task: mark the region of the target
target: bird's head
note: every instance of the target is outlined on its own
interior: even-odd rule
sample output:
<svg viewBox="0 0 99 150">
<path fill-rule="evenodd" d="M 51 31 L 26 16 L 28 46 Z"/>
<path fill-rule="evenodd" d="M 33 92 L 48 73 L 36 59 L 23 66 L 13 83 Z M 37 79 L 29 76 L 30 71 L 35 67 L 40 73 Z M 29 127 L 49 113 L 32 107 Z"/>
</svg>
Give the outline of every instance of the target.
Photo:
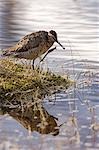
<svg viewBox="0 0 99 150">
<path fill-rule="evenodd" d="M 52 31 L 49 31 L 49 36 L 51 36 L 54 40 L 56 42 L 64 49 L 65 49 L 58 40 L 57 38 L 57 34 L 54 30 L 50 30 Z"/>
<path fill-rule="evenodd" d="M 57 41 L 57 34 L 54 30 L 50 30 L 52 31 L 49 31 L 49 35 L 52 36 L 55 41 Z"/>
</svg>

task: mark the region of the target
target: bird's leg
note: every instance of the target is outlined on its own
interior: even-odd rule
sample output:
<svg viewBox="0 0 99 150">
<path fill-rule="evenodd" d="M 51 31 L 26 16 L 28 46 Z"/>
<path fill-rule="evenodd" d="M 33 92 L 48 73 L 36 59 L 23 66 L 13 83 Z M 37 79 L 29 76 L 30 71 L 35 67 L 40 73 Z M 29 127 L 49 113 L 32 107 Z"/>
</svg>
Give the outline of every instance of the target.
<svg viewBox="0 0 99 150">
<path fill-rule="evenodd" d="M 48 50 L 48 51 L 45 55 L 40 61 L 41 63 L 49 53 L 56 49 L 56 47 L 53 48 Z"/>
<path fill-rule="evenodd" d="M 34 59 L 32 62 L 32 67 L 34 71 Z"/>
</svg>

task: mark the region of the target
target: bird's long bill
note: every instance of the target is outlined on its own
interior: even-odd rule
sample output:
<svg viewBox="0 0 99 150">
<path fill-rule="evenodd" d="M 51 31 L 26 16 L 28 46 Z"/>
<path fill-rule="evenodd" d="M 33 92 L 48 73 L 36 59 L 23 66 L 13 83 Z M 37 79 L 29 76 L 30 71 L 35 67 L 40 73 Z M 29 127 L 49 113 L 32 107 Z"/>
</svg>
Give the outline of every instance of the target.
<svg viewBox="0 0 99 150">
<path fill-rule="evenodd" d="M 64 47 L 63 46 L 59 41 L 55 41 L 64 49 L 66 48 Z"/>
</svg>

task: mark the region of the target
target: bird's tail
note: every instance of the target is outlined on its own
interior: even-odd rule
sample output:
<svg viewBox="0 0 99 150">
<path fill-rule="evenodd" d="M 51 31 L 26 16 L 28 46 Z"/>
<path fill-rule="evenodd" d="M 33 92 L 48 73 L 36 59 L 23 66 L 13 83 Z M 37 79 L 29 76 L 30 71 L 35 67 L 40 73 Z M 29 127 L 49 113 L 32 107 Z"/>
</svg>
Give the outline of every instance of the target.
<svg viewBox="0 0 99 150">
<path fill-rule="evenodd" d="M 0 56 L 2 57 L 9 56 L 13 55 L 13 52 L 9 51 L 9 49 L 2 49 L 0 52 Z"/>
</svg>

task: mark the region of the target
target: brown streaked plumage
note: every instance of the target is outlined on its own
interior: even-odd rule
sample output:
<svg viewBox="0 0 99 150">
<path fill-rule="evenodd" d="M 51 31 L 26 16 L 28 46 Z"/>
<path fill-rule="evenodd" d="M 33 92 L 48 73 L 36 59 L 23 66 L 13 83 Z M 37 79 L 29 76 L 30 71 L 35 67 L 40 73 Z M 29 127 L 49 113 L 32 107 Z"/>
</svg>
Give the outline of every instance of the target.
<svg viewBox="0 0 99 150">
<path fill-rule="evenodd" d="M 66 49 L 58 42 L 57 37 L 57 33 L 54 31 L 52 30 L 48 32 L 46 31 L 40 31 L 29 34 L 24 37 L 15 45 L 7 49 L 3 50 L 3 55 L 6 56 L 13 56 L 17 58 L 21 58 L 33 60 L 33 70 L 34 68 L 34 60 L 38 57 L 40 56 L 46 52 L 48 53 L 46 55 L 50 52 L 54 50 L 56 48 L 48 50 L 50 49 L 49 48 L 53 45 L 55 41 L 64 49 Z"/>
</svg>

